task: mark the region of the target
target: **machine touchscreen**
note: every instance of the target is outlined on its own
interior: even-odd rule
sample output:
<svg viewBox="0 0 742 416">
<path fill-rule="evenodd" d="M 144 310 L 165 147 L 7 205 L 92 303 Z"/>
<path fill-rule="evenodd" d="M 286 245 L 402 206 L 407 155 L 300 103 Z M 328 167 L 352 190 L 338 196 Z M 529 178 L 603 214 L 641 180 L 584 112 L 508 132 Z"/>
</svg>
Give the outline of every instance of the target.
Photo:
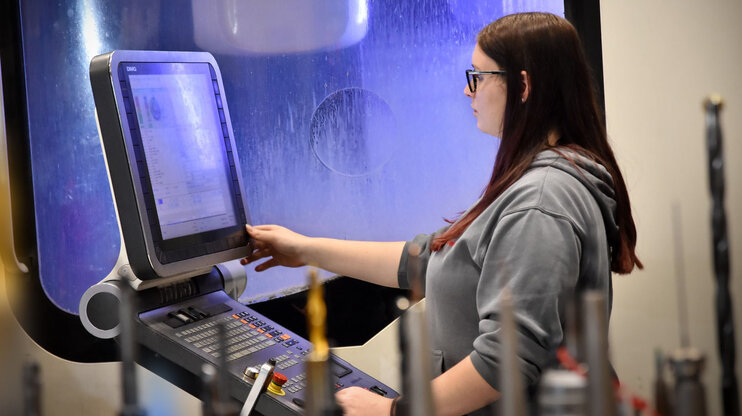
<svg viewBox="0 0 742 416">
<path fill-rule="evenodd" d="M 241 175 L 221 80 L 213 57 L 206 53 L 194 53 L 118 51 L 111 55 L 112 62 L 101 62 L 110 66 L 109 85 L 113 80 L 113 89 L 94 89 L 104 144 L 109 164 L 122 163 L 119 167 L 109 169 L 130 264 L 137 278 L 144 280 L 181 275 L 196 270 L 200 272 L 218 263 L 244 254 L 248 239 L 244 226 L 249 220 L 241 189 Z M 108 71 L 91 72 L 91 83 L 97 84 L 96 74 L 108 78 Z M 116 112 L 104 111 L 105 106 L 116 107 Z M 91 69 L 97 64 L 94 58 Z"/>
<path fill-rule="evenodd" d="M 178 238 L 238 226 L 238 220 L 245 221 L 236 209 L 229 162 L 225 149 L 218 109 L 207 64 L 196 63 L 179 65 L 158 63 L 136 64 L 123 64 L 130 70 L 135 70 L 137 75 L 127 73 L 137 119 L 144 159 L 147 163 L 152 196 L 156 210 L 158 239 L 168 241 Z"/>
</svg>

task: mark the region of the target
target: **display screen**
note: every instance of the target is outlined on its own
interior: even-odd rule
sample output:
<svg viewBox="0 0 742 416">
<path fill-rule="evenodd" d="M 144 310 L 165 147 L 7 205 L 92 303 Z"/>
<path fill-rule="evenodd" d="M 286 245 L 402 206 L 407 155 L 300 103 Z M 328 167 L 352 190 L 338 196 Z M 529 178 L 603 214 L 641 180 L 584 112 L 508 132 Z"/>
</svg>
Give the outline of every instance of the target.
<svg viewBox="0 0 742 416">
<path fill-rule="evenodd" d="M 127 65 L 128 78 L 135 109 L 144 153 L 161 233 L 164 240 L 220 229 L 237 225 L 231 186 L 232 180 L 225 150 L 221 121 L 208 64 L 203 63 L 155 64 Z"/>
</svg>

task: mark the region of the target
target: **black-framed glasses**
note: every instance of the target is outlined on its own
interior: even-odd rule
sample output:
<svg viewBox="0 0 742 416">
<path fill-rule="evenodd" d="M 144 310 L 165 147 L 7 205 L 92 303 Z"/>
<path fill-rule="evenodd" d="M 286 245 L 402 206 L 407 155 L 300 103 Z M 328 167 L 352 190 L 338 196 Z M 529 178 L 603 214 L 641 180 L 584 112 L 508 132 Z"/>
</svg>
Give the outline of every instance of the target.
<svg viewBox="0 0 742 416">
<path fill-rule="evenodd" d="M 476 92 L 477 87 L 478 83 L 482 80 L 482 75 L 503 75 L 507 72 L 502 70 L 492 71 L 479 71 L 471 69 L 467 69 L 466 72 L 467 83 L 469 88 L 472 93 Z"/>
</svg>

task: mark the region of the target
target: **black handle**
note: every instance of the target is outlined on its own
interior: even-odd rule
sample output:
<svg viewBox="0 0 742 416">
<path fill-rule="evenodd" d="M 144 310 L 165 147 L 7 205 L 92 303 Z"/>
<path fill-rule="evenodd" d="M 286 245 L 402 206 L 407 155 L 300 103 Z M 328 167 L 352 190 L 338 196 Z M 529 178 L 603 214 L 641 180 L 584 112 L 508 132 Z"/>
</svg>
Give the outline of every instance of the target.
<svg viewBox="0 0 742 416">
<path fill-rule="evenodd" d="M 737 381 L 735 371 L 735 340 L 731 298 L 729 288 L 729 247 L 727 235 L 726 214 L 724 206 L 724 190 L 725 186 L 722 138 L 719 114 L 722 107 L 722 99 L 717 95 L 713 95 L 704 101 L 706 128 L 706 139 L 709 161 L 709 176 L 712 201 L 712 214 L 711 223 L 713 238 L 712 250 L 716 283 L 715 299 L 716 303 L 718 347 L 721 361 L 722 375 L 722 395 L 724 414 L 730 416 L 736 416 L 740 415 Z"/>
</svg>

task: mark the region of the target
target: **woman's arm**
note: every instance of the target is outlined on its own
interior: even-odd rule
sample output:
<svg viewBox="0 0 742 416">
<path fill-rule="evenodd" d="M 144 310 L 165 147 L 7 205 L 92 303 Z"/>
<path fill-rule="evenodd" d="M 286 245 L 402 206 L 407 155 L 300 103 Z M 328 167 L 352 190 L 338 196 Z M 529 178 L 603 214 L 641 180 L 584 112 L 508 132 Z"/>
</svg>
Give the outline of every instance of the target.
<svg viewBox="0 0 742 416">
<path fill-rule="evenodd" d="M 499 392 L 489 385 L 474 367 L 470 358 L 468 356 L 453 367 L 432 381 L 432 392 L 437 416 L 463 415 L 486 406 L 499 398 Z M 336 393 L 336 399 L 342 408 L 345 416 L 374 416 L 390 414 L 391 400 L 359 387 L 350 387 Z"/>
<path fill-rule="evenodd" d="M 276 225 L 265 225 L 251 226 L 247 225 L 247 230 L 254 242 L 255 250 L 243 259 L 242 263 L 247 264 L 263 258 L 270 258 L 256 267 L 255 271 L 263 271 L 275 266 L 297 267 L 305 265 L 312 265 L 340 275 L 348 276 L 369 282 L 390 287 L 398 287 L 398 268 L 405 242 L 373 242 L 351 241 L 322 238 L 311 238 Z"/>
<path fill-rule="evenodd" d="M 351 241 L 322 238 L 315 238 L 306 248 L 307 264 L 314 264 L 323 269 L 342 275 L 389 287 L 399 287 L 397 275 L 400 261 L 405 242 L 377 242 Z"/>
<path fill-rule="evenodd" d="M 433 380 L 432 389 L 437 416 L 452 415 L 462 415 L 481 408 L 497 400 L 500 396 L 499 392 L 489 385 L 475 368 L 469 356 Z"/>
</svg>

